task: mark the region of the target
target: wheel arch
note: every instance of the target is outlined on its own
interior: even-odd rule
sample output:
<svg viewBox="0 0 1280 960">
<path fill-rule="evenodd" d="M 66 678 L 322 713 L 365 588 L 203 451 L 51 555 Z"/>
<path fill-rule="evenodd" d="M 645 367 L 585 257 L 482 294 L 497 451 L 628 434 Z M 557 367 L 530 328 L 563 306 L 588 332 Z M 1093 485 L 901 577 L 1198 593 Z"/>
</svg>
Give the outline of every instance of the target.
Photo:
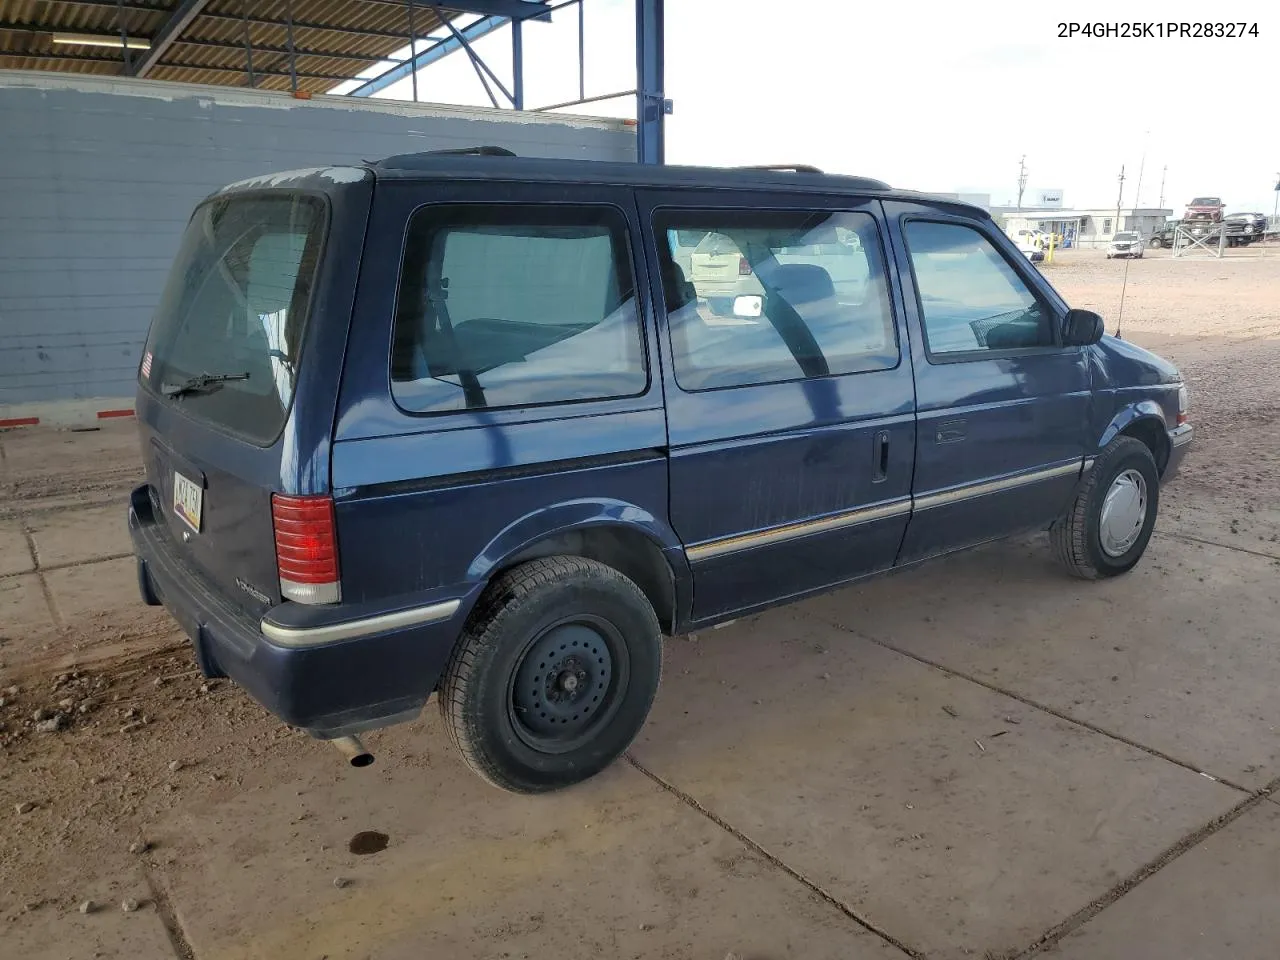
<svg viewBox="0 0 1280 960">
<path fill-rule="evenodd" d="M 1159 474 L 1163 474 L 1170 457 L 1171 445 L 1161 407 L 1153 400 L 1143 400 L 1125 407 L 1117 413 L 1103 433 L 1098 444 L 1099 453 L 1117 436 L 1127 436 L 1141 441 L 1150 449 Z"/>
<path fill-rule="evenodd" d="M 692 578 L 682 546 L 672 530 L 646 510 L 619 501 L 591 500 L 557 505 L 519 519 L 499 533 L 473 561 L 468 571 L 468 579 L 486 585 L 511 568 L 536 558 L 558 555 L 577 556 L 603 563 L 634 581 L 650 602 L 665 633 L 675 633 L 687 622 L 692 605 Z"/>
</svg>

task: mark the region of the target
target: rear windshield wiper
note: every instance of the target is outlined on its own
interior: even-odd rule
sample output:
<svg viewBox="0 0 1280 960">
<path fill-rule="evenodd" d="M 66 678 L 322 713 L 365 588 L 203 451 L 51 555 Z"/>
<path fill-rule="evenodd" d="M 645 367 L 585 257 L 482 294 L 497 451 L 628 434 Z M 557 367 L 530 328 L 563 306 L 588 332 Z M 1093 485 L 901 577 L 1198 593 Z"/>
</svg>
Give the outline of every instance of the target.
<svg viewBox="0 0 1280 960">
<path fill-rule="evenodd" d="M 239 374 L 201 374 L 190 378 L 182 383 L 163 388 L 164 396 L 176 398 L 192 393 L 204 391 L 226 382 L 249 380 L 249 372 Z"/>
</svg>

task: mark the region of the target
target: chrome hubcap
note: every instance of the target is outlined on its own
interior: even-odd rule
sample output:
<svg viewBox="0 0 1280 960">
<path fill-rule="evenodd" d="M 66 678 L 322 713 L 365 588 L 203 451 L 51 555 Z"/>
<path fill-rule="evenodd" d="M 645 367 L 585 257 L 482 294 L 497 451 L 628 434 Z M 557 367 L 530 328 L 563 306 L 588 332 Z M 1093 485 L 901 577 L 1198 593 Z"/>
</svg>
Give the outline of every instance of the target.
<svg viewBox="0 0 1280 960">
<path fill-rule="evenodd" d="M 1114 558 L 1122 556 L 1132 547 L 1139 537 L 1144 526 L 1148 508 L 1146 483 L 1141 473 L 1132 468 L 1121 472 L 1113 481 L 1105 497 L 1102 507 L 1099 525 L 1100 545 L 1105 554 Z"/>
</svg>

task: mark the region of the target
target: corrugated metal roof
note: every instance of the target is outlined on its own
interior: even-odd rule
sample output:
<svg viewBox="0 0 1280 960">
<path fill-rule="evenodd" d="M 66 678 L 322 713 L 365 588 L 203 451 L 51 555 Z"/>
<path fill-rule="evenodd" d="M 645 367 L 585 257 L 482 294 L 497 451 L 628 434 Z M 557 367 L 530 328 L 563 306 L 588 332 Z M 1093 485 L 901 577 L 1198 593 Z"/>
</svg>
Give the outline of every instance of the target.
<svg viewBox="0 0 1280 960">
<path fill-rule="evenodd" d="M 357 75 L 409 43 L 409 0 L 208 0 L 146 74 L 151 79 L 229 86 L 250 86 L 249 64 L 253 69 L 253 86 L 263 89 L 291 90 L 288 21 L 293 20 L 292 38 L 298 91 L 321 93 Z M 156 40 L 182 2 L 175 0 L 0 0 L 0 69 L 25 69 L 130 77 L 149 51 L 118 46 L 53 43 L 54 34 L 69 33 L 104 38 Z M 416 3 L 414 11 L 415 32 L 420 38 L 433 32 L 444 35 L 442 16 L 459 17 Z"/>
</svg>

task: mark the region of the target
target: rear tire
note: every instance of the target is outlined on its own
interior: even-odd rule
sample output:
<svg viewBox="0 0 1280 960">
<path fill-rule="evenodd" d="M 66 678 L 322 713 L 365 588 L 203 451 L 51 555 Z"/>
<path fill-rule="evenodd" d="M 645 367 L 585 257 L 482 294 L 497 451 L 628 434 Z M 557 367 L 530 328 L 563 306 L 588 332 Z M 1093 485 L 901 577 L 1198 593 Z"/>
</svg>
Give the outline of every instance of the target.
<svg viewBox="0 0 1280 960">
<path fill-rule="evenodd" d="M 1139 562 L 1149 542 L 1158 512 L 1159 496 L 1159 475 L 1151 450 L 1141 441 L 1124 435 L 1113 440 L 1096 459 L 1090 472 L 1080 485 L 1071 508 L 1049 528 L 1050 542 L 1056 558 L 1072 574 L 1083 579 L 1100 579 L 1125 573 Z"/>
<path fill-rule="evenodd" d="M 504 573 L 486 590 L 452 656 L 439 690 L 440 711 L 452 739 L 471 769 L 497 788 L 520 794 L 546 793 L 586 780 L 611 764 L 630 744 L 643 725 L 656 694 L 661 668 L 661 634 L 655 611 L 636 584 L 609 566 L 580 557 L 560 556 L 534 560 Z"/>
<path fill-rule="evenodd" d="M 1161 240 L 1158 238 L 1152 238 L 1149 245 L 1153 249 L 1159 249 L 1163 245 Z"/>
</svg>

